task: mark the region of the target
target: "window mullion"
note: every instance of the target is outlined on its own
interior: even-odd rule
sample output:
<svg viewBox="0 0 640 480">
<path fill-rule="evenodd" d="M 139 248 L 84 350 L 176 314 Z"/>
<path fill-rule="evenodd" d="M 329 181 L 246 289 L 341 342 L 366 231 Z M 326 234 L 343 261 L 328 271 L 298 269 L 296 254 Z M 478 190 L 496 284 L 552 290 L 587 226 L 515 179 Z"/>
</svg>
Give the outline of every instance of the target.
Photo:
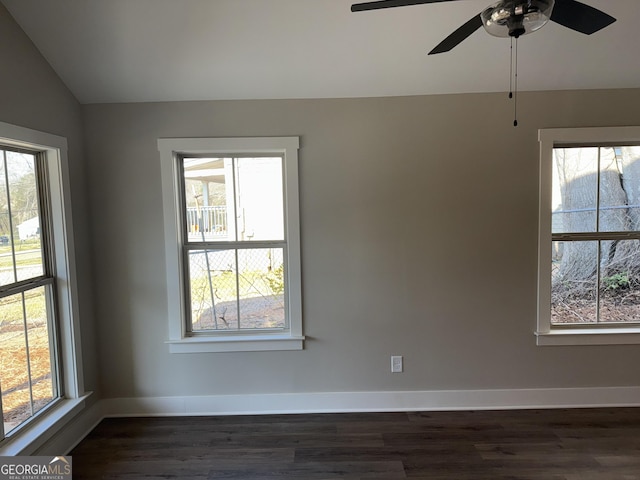
<svg viewBox="0 0 640 480">
<path fill-rule="evenodd" d="M 595 321 L 598 325 L 600 322 L 600 309 L 601 301 L 600 294 L 601 266 L 602 254 L 601 250 L 602 246 L 602 240 L 598 240 L 597 243 L 596 283 L 595 287 L 596 303 L 596 317 Z M 601 157 L 602 147 L 599 147 L 597 157 L 597 180 L 596 203 L 596 232 L 600 233 L 600 219 L 601 185 Z"/>
<path fill-rule="evenodd" d="M 239 258 L 238 251 L 237 247 L 234 251 L 235 259 L 235 274 L 236 292 L 237 314 L 237 327 L 239 331 L 241 328 L 240 317 L 241 319 L 240 298 L 240 277 Z"/>
<path fill-rule="evenodd" d="M 216 303 L 214 291 L 212 283 L 211 274 L 211 270 L 209 258 L 209 250 L 205 248 L 204 252 L 206 264 L 207 274 L 206 272 L 208 284 L 211 302 L 212 314 L 216 331 L 218 328 L 218 317 L 216 307 Z M 204 232 L 202 234 L 204 237 Z"/>
<path fill-rule="evenodd" d="M 4 431 L 4 413 L 2 401 L 2 379 L 0 375 L 0 417 L 2 417 L 0 424 L 0 441 L 5 438 Z M 7 185 L 6 180 L 6 153 L 3 148 L 2 153 L 2 160 L 5 172 L 5 185 Z"/>
<path fill-rule="evenodd" d="M 633 232 L 606 232 L 566 233 L 552 234 L 551 236 L 552 242 L 563 241 L 571 242 L 572 241 L 579 241 L 600 240 L 604 241 L 609 240 L 640 240 L 640 231 L 635 231 Z"/>
<path fill-rule="evenodd" d="M 598 148 L 597 161 L 596 184 L 597 184 L 596 197 L 596 226 L 595 231 L 600 233 L 600 212 L 601 190 L 601 148 Z"/>
<path fill-rule="evenodd" d="M 253 241 L 231 242 L 190 242 L 184 244 L 184 248 L 190 251 L 195 250 L 213 250 L 248 249 L 275 248 L 282 248 L 288 243 L 282 240 L 266 241 Z"/>
<path fill-rule="evenodd" d="M 5 438 L 4 425 L 4 420 L 3 422 L 4 416 L 4 412 L 2 402 L 2 395 L 0 394 L 0 416 L 2 421 L 0 421 L 0 441 L 1 441 Z M 0 392 L 2 391 L 2 386 L 0 382 Z"/>
<path fill-rule="evenodd" d="M 23 321 L 25 340 L 25 346 L 27 367 L 27 371 L 29 390 L 29 394 L 30 402 L 29 400 L 30 410 L 30 417 L 33 417 L 34 413 L 33 387 L 31 367 L 31 360 L 29 342 L 28 321 L 27 317 L 26 304 L 25 292 L 22 292 L 21 295 L 22 307 Z"/>
<path fill-rule="evenodd" d="M 601 260 L 602 262 L 601 254 L 602 242 L 598 240 L 597 245 L 597 253 L 596 258 L 597 262 L 596 267 L 596 283 L 595 287 L 596 303 L 596 316 L 595 323 L 598 324 L 600 323 L 600 310 L 601 302 L 600 293 L 601 271 Z"/>
<path fill-rule="evenodd" d="M 18 282 L 10 286 L 3 286 L 0 290 L 0 299 L 46 285 L 53 285 L 54 279 L 50 277 L 41 276 L 41 277 L 34 278 Z"/>
<path fill-rule="evenodd" d="M 7 160 L 6 155 L 6 150 L 3 150 L 3 157 L 4 177 L 7 195 L 7 211 L 8 215 L 9 231 L 11 251 L 12 263 L 14 278 L 14 282 L 18 281 L 17 271 L 15 247 L 15 240 L 13 234 L 14 229 L 13 226 L 13 219 L 11 201 L 11 197 L 9 180 Z"/>
<path fill-rule="evenodd" d="M 240 241 L 238 234 L 238 220 L 237 189 L 236 185 L 238 180 L 236 171 L 238 163 L 237 162 L 237 158 L 233 156 L 232 161 L 232 169 L 231 167 L 232 175 L 232 183 L 233 197 L 234 233 L 234 238 L 236 242 Z"/>
</svg>

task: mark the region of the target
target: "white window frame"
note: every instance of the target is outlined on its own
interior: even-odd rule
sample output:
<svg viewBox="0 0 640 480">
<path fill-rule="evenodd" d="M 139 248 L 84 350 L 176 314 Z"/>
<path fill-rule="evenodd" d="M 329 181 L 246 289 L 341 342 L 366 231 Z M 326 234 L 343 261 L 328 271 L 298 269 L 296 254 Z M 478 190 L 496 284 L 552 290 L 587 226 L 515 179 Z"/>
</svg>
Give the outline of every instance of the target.
<svg viewBox="0 0 640 480">
<path fill-rule="evenodd" d="M 244 138 L 158 138 L 158 149 L 160 153 L 164 215 L 169 329 L 168 345 L 170 353 L 187 353 L 278 350 L 301 350 L 304 345 L 302 320 L 299 209 L 298 192 L 298 159 L 299 137 L 252 137 Z M 283 157 L 284 182 L 284 217 L 287 264 L 285 301 L 289 318 L 288 329 L 276 332 L 236 333 L 189 335 L 187 331 L 187 303 L 185 298 L 183 258 L 183 234 L 180 195 L 180 184 L 182 180 L 178 166 L 178 156 L 199 155 L 231 155 L 240 153 L 245 154 L 257 153 L 264 154 L 273 153 Z"/>
<path fill-rule="evenodd" d="M 640 143 L 640 127 L 600 127 L 578 128 L 544 129 L 539 130 L 540 155 L 539 214 L 538 269 L 538 303 L 536 341 L 539 346 L 556 345 L 595 345 L 640 344 L 640 327 L 634 325 L 624 326 L 594 325 L 584 326 L 556 326 L 551 323 L 551 269 L 552 237 L 551 226 L 552 204 L 552 167 L 553 149 L 557 146 L 566 146 L 631 145 Z"/>
<path fill-rule="evenodd" d="M 57 305 L 58 337 L 61 377 L 60 389 L 62 398 L 49 408 L 26 422 L 0 442 L 0 455 L 31 455 L 67 423 L 75 415 L 83 409 L 90 392 L 85 392 L 84 381 L 79 317 L 72 214 L 66 138 L 51 134 L 0 122 L 0 144 L 11 147 L 36 151 L 44 154 L 48 172 L 48 185 L 50 197 L 53 256 Z"/>
</svg>

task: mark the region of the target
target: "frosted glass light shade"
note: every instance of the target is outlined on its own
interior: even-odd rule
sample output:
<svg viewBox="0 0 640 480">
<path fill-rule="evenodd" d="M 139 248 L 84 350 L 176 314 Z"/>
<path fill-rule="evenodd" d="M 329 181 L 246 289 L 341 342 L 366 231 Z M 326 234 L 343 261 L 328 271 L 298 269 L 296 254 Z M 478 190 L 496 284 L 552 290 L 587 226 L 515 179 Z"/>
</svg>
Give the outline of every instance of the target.
<svg viewBox="0 0 640 480">
<path fill-rule="evenodd" d="M 504 0 L 491 7 L 487 8 L 481 14 L 484 28 L 490 34 L 497 37 L 518 37 L 536 31 L 547 23 L 550 19 L 555 2 L 555 0 Z"/>
</svg>

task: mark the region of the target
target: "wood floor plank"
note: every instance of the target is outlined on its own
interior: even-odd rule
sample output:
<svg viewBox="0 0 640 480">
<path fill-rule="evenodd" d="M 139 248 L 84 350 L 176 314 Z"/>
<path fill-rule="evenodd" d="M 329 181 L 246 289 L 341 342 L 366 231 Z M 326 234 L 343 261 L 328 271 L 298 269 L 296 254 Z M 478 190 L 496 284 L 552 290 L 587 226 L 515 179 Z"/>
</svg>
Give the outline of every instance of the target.
<svg viewBox="0 0 640 480">
<path fill-rule="evenodd" d="M 247 465 L 233 469 L 229 469 L 222 466 L 217 466 L 211 469 L 209 473 L 213 478 L 233 478 L 242 479 L 265 478 L 281 478 L 285 479 L 294 478 L 320 479 L 337 478 L 366 478 L 387 479 L 393 476 L 405 478 L 404 467 L 401 461 L 375 461 L 371 462 L 351 460 L 338 462 L 308 462 L 291 464 Z"/>
<path fill-rule="evenodd" d="M 75 479 L 130 479 L 143 480 L 166 479 L 197 480 L 213 479 L 360 480 L 371 478 L 433 480 L 640 480 L 640 408 L 607 409 L 382 413 L 156 418 L 109 418 L 104 420 L 72 451 Z"/>
<path fill-rule="evenodd" d="M 333 447 L 325 448 L 313 447 L 295 448 L 295 462 L 314 461 L 347 461 L 355 458 L 366 461 L 407 459 L 412 458 L 423 458 L 436 457 L 441 458 L 454 457 L 461 460 L 471 457 L 480 459 L 480 455 L 472 444 L 453 443 L 433 443 L 428 445 L 389 447 L 368 447 L 356 446 L 349 448 L 337 448 Z"/>
</svg>

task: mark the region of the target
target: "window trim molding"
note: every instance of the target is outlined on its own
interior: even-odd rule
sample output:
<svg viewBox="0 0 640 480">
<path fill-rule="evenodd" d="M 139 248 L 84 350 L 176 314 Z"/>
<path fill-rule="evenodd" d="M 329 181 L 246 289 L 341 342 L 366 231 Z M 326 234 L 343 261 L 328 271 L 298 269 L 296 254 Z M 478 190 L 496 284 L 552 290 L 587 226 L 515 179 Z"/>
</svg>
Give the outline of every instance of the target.
<svg viewBox="0 0 640 480">
<path fill-rule="evenodd" d="M 61 399 L 57 401 L 59 405 L 81 405 L 91 392 L 85 392 L 80 328 L 74 240 L 70 180 L 67 152 L 67 139 L 60 136 L 6 123 L 0 121 L 0 143 L 6 146 L 38 151 L 44 153 L 47 166 L 51 222 L 53 226 L 52 230 L 53 262 L 55 267 L 58 331 L 58 341 L 61 375 Z M 19 447 L 21 451 L 41 437 L 43 425 L 57 425 L 56 429 L 62 428 L 69 412 L 63 408 L 54 407 L 28 421 L 26 425 L 7 437 L 0 445 L 0 453 L 13 452 Z"/>
<path fill-rule="evenodd" d="M 159 138 L 157 143 L 160 154 L 163 208 L 169 335 L 167 342 L 170 353 L 195 353 L 241 351 L 288 350 L 302 350 L 304 343 L 302 324 L 299 208 L 298 173 L 299 136 L 289 137 L 238 137 L 224 138 L 220 137 L 198 138 Z M 186 332 L 186 302 L 183 284 L 183 271 L 182 232 L 179 195 L 180 187 L 176 155 L 233 154 L 276 153 L 283 156 L 283 165 L 285 196 L 284 201 L 285 226 L 288 257 L 288 293 L 289 331 L 259 334 L 254 332 L 188 336 Z"/>
<path fill-rule="evenodd" d="M 538 136 L 540 147 L 538 253 L 538 293 L 536 342 L 537 346 L 567 345 L 607 345 L 640 344 L 640 327 L 624 325 L 618 327 L 610 326 L 602 327 L 566 326 L 558 327 L 551 324 L 550 314 L 551 294 L 551 283 L 549 267 L 551 263 L 551 242 L 552 238 L 551 223 L 552 155 L 555 146 L 575 146 L 617 144 L 640 144 L 640 126 L 624 126 L 622 127 L 596 127 L 539 129 Z"/>
</svg>

